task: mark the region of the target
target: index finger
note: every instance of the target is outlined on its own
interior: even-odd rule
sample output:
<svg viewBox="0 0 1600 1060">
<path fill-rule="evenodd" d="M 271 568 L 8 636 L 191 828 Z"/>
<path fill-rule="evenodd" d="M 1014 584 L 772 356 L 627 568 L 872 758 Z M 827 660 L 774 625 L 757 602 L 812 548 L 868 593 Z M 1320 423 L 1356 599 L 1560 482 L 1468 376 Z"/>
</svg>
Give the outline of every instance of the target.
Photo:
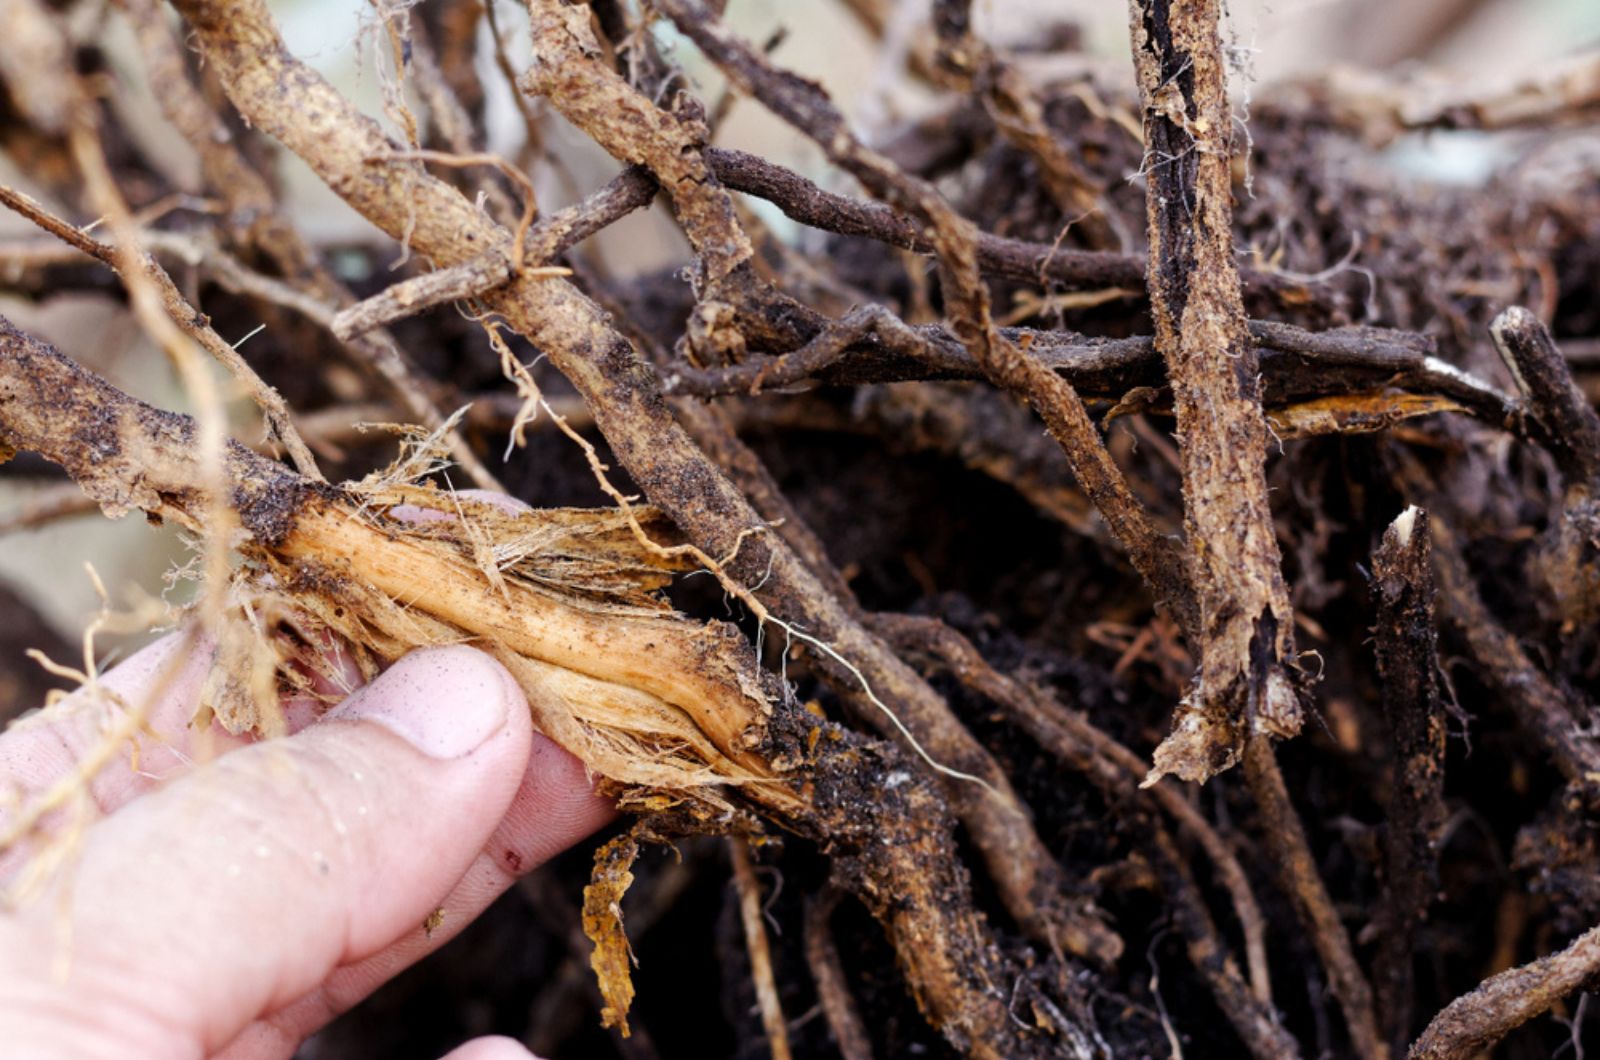
<svg viewBox="0 0 1600 1060">
<path fill-rule="evenodd" d="M 193 724 L 207 680 L 216 662 L 216 643 L 192 627 L 162 637 L 97 679 L 103 696 L 86 687 L 35 713 L 19 719 L 0 735 L 0 842 L 4 842 L 18 819 L 61 783 L 79 777 L 94 810 L 105 815 L 200 763 L 253 741 L 249 735 L 234 735 L 215 722 L 200 728 Z M 140 720 L 136 733 L 96 770 L 84 766 L 130 715 Z M 315 718 L 315 701 L 309 696 L 292 696 L 282 702 L 288 730 L 296 731 Z M 24 840 L 0 848 L 0 882 L 16 869 L 34 844 Z M 342 652 L 331 653 L 344 681 L 360 684 Z M 61 823 L 58 809 L 40 820 L 40 831 L 48 832 Z"/>
</svg>

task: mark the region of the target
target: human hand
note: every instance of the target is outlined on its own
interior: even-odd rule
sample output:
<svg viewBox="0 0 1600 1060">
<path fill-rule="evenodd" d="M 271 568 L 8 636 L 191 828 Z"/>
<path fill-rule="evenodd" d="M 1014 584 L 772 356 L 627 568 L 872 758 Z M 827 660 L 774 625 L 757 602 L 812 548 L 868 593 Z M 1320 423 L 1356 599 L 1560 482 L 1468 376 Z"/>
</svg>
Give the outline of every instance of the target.
<svg viewBox="0 0 1600 1060">
<path fill-rule="evenodd" d="M 301 1040 L 460 931 L 521 875 L 606 823 L 614 810 L 595 795 L 581 763 L 532 730 L 527 703 L 508 673 L 487 655 L 465 645 L 412 652 L 317 721 L 282 739 L 254 744 L 213 730 L 198 735 L 189 724 L 212 657 L 188 635 L 172 634 L 102 678 L 128 704 L 153 694 L 148 723 L 162 741 L 142 740 L 137 773 L 122 759 L 107 766 L 88 789 L 103 817 L 86 830 L 72 860 L 38 899 L 0 913 L 0 1041 L 17 1057 L 288 1057 Z M 0 735 L 0 791 L 13 786 L 25 801 L 68 775 L 96 735 L 82 712 L 56 711 L 52 719 Z M 450 1060 L 497 1060 L 530 1055 L 510 1039 L 477 1039 L 450 1054 Z M 0 888 L 16 873 L 27 850 L 0 855 Z M 192 755 L 208 741 L 216 757 L 196 767 Z M 16 813 L 16 802 L 0 806 L 0 834 Z"/>
</svg>

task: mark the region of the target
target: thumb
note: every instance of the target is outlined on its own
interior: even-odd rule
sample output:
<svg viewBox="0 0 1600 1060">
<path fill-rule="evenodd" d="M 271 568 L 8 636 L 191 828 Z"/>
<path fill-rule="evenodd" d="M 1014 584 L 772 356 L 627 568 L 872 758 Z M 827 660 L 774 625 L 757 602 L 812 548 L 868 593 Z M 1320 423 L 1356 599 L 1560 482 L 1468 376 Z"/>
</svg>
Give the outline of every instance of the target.
<svg viewBox="0 0 1600 1060">
<path fill-rule="evenodd" d="M 301 734 L 235 751 L 127 806 L 87 831 L 78 860 L 55 893 L 0 921 L 0 1035 L 26 1055 L 178 1056 L 214 1052 L 252 1022 L 312 990 L 335 970 L 423 930 L 423 921 L 464 874 L 505 815 L 528 765 L 532 736 L 527 704 L 509 675 L 488 656 L 469 647 L 413 652 Z"/>
</svg>

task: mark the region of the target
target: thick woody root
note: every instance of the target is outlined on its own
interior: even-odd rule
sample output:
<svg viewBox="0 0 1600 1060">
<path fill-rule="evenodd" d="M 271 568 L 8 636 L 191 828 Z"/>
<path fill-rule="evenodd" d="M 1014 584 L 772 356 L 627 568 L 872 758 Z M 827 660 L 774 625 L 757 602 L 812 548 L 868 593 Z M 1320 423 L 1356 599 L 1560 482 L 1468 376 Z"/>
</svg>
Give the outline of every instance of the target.
<svg viewBox="0 0 1600 1060">
<path fill-rule="evenodd" d="M 1237 762 L 1254 736 L 1293 737 L 1301 726 L 1301 707 L 1291 674 L 1294 657 L 1293 622 L 1268 502 L 1264 469 L 1267 431 L 1260 400 L 1258 357 L 1244 311 L 1231 234 L 1231 133 L 1217 4 L 1180 5 L 1163 0 L 1132 0 L 1130 6 L 1134 59 L 1144 110 L 1149 241 L 1149 286 L 1158 348 L 1167 364 L 1182 451 L 1185 527 L 1191 548 L 1190 571 L 1204 628 L 1199 629 L 1200 667 L 1195 686 L 1180 710 L 1172 733 L 1156 751 L 1151 779 L 1169 773 L 1200 782 Z"/>
<path fill-rule="evenodd" d="M 1436 1016 L 1408 1052 L 1409 1060 L 1460 1060 L 1483 1055 L 1514 1029 L 1547 1011 L 1567 995 L 1591 986 L 1600 972 L 1600 928 L 1592 929 L 1573 941 L 1566 949 L 1491 977 L 1472 992 L 1454 1001 Z"/>
<path fill-rule="evenodd" d="M 1372 992 L 1316 864 L 1270 743 L 1299 733 L 1302 721 L 1294 625 L 1264 474 L 1267 428 L 1262 406 L 1258 354 L 1246 315 L 1232 246 L 1232 135 L 1218 3 L 1130 0 L 1131 37 L 1144 115 L 1149 246 L 1149 288 L 1157 348 L 1167 365 L 1178 427 L 1189 569 L 1201 624 L 1189 632 L 1200 653 L 1198 674 L 1167 738 L 1156 750 L 1148 784 L 1168 773 L 1201 782 L 1241 761 L 1281 874 L 1343 1010 L 1353 1045 L 1364 1056 L 1387 1057 L 1388 1046 L 1379 1033 Z"/>
<path fill-rule="evenodd" d="M 493 504 L 379 476 L 340 488 L 314 482 L 232 443 L 225 456 L 229 503 L 244 531 L 220 669 L 234 677 L 208 686 L 203 707 L 234 731 L 274 729 L 279 694 L 303 681 L 288 664 L 308 662 L 270 637 L 272 619 L 287 621 L 307 643 L 336 633 L 369 671 L 415 647 L 472 641 L 493 653 L 522 685 L 540 730 L 585 762 L 626 809 L 660 817 L 676 832 L 758 828 L 757 817 L 819 841 L 835 858 L 839 878 L 884 924 L 917 1003 L 952 1043 L 976 1056 L 1028 1056 L 1045 1048 L 1045 1034 L 1012 1025 L 999 987 L 1012 974 L 971 904 L 968 880 L 956 857 L 947 808 L 934 788 L 887 745 L 859 738 L 804 711 L 758 665 L 747 641 L 727 623 L 702 623 L 673 612 L 655 593 L 683 565 L 664 520 L 649 509 L 507 512 Z M 60 463 L 110 515 L 138 510 L 198 530 L 211 501 L 195 484 L 194 421 L 144 405 L 0 320 L 0 440 Z M 610 979 L 603 984 L 621 1020 L 628 988 Z M 402 463 L 400 473 L 432 465 L 425 451 Z M 417 520 L 418 507 L 447 516 Z"/>
</svg>

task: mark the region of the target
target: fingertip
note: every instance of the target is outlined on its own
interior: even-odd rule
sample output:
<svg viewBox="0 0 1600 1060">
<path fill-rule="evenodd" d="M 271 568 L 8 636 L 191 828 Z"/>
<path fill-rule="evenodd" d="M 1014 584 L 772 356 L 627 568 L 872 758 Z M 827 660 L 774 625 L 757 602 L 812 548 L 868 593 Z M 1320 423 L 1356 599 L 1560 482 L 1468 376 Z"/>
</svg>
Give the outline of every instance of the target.
<svg viewBox="0 0 1600 1060">
<path fill-rule="evenodd" d="M 218 725 L 198 730 L 191 724 L 215 655 L 215 642 L 192 627 L 159 637 L 104 674 L 98 682 L 126 711 L 142 714 L 144 724 L 137 757 L 125 755 L 90 777 L 88 789 L 100 812 L 110 812 L 177 773 L 186 770 L 197 756 L 218 754 L 248 742 L 248 738 L 231 736 Z M 86 687 L 0 731 L 0 779 L 16 798 L 11 810 L 77 768 L 105 739 L 107 704 L 95 701 Z M 0 855 L 0 877 L 16 862 L 8 854 Z M 0 805 L 0 821 L 7 816 L 8 807 Z"/>
<path fill-rule="evenodd" d="M 421 524 L 447 521 L 457 519 L 457 513 L 448 507 L 449 499 L 441 496 L 440 507 L 429 507 L 417 504 L 407 503 L 396 505 L 387 511 L 390 516 L 401 521 Z M 512 515 L 521 515 L 533 511 L 532 506 L 507 494 L 481 489 L 456 490 L 453 496 L 494 507 Z"/>
<path fill-rule="evenodd" d="M 584 829 L 580 836 L 586 835 L 616 816 L 614 802 L 595 793 L 597 778 L 582 761 L 540 733 L 534 732 L 528 770 L 517 798 L 526 798 L 554 812 L 558 818 Z"/>
<path fill-rule="evenodd" d="M 452 1051 L 440 1060 L 540 1060 L 517 1040 L 503 1036 L 487 1036 L 470 1041 Z"/>
<path fill-rule="evenodd" d="M 581 761 L 542 735 L 534 732 L 527 770 L 505 818 L 491 839 L 488 852 L 509 879 L 523 875 L 609 823 L 618 813 L 612 801 L 595 794 L 595 779 Z"/>
<path fill-rule="evenodd" d="M 471 498 L 501 509 L 512 515 L 525 514 L 534 510 L 531 505 L 507 494 L 485 489 L 471 489 L 458 492 L 460 496 Z"/>
</svg>

